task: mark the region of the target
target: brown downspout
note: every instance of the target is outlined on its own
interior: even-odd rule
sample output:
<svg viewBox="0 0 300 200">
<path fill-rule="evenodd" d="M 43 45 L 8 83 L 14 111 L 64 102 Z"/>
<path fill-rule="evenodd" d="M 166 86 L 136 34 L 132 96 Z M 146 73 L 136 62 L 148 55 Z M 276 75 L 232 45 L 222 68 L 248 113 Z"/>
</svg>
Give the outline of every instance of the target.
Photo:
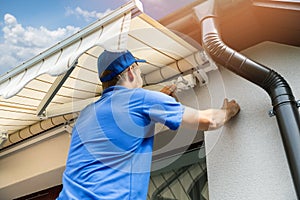
<svg viewBox="0 0 300 200">
<path fill-rule="evenodd" d="M 210 3 L 210 11 L 212 12 L 202 19 L 201 18 L 202 32 L 202 46 L 215 62 L 223 66 L 236 74 L 257 85 L 264 89 L 269 95 L 271 99 L 274 113 L 277 119 L 277 121 L 282 138 L 290 170 L 298 199 L 300 199 L 300 118 L 298 109 L 298 105 L 295 99 L 291 89 L 286 80 L 276 72 L 269 68 L 248 58 L 232 49 L 229 47 L 221 40 L 217 26 L 218 22 L 218 15 L 216 14 L 218 10 L 217 1 L 211 0 Z"/>
</svg>

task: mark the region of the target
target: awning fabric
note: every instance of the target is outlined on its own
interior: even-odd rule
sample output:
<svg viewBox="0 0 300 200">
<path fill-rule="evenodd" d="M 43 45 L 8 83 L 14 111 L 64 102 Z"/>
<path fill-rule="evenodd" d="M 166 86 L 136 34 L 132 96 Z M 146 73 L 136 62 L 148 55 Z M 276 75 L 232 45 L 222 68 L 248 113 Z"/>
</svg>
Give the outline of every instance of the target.
<svg viewBox="0 0 300 200">
<path fill-rule="evenodd" d="M 53 116 L 58 116 L 80 111 L 80 109 L 100 96 L 102 91 L 101 84 L 98 78 L 97 69 L 97 58 L 104 49 L 115 50 L 129 49 L 135 57 L 146 59 L 147 63 L 143 64 L 141 67 L 143 78 L 146 84 L 154 84 L 193 68 L 200 67 L 208 61 L 203 58 L 200 50 L 196 48 L 165 27 L 142 12 L 140 6 L 136 4 L 135 0 L 116 10 L 110 14 L 94 23 L 77 33 L 14 69 L 0 78 L 0 130 L 12 134 L 17 134 L 24 129 L 28 129 L 35 124 Z M 37 112 L 48 96 L 52 96 L 46 109 L 44 118 L 37 116 Z M 59 82 L 60 78 L 68 74 L 63 82 Z M 4 146 L 15 142 L 9 141 Z M 25 139 L 20 136 L 19 140 Z M 56 82 L 60 83 L 56 86 Z"/>
</svg>

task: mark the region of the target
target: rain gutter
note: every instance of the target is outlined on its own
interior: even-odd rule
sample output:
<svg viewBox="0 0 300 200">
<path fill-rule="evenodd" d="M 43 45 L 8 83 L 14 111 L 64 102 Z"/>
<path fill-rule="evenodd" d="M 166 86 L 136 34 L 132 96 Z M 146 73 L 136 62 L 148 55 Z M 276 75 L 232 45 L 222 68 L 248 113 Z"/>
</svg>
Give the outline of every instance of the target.
<svg viewBox="0 0 300 200">
<path fill-rule="evenodd" d="M 300 118 L 298 109 L 299 105 L 299 101 L 297 102 L 289 85 L 285 79 L 279 74 L 273 70 L 248 58 L 226 45 L 221 39 L 218 28 L 220 4 L 218 0 L 209 0 L 209 13 L 200 20 L 202 28 L 202 45 L 204 49 L 211 57 L 215 62 L 223 66 L 229 70 L 264 89 L 270 96 L 273 108 L 272 114 L 276 116 L 288 162 L 293 181 L 298 199 L 300 199 Z"/>
</svg>

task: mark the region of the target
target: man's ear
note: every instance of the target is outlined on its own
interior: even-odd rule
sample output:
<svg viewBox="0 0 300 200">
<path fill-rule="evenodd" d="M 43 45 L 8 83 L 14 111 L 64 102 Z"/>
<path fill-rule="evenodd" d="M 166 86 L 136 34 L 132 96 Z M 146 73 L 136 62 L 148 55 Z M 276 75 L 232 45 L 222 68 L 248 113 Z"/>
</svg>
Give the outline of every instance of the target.
<svg viewBox="0 0 300 200">
<path fill-rule="evenodd" d="M 134 73 L 131 67 L 130 66 L 127 72 L 128 78 L 131 83 L 134 79 L 134 77 L 133 73 Z"/>
</svg>

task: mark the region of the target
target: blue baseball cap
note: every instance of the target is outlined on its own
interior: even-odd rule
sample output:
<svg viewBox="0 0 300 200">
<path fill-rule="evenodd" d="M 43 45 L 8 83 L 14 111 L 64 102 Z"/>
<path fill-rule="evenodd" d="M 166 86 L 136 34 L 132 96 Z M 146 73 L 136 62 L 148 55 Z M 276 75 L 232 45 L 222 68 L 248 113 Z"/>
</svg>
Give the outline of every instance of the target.
<svg viewBox="0 0 300 200">
<path fill-rule="evenodd" d="M 106 82 L 111 80 L 130 66 L 134 63 L 137 62 L 146 62 L 146 60 L 138 59 L 137 59 L 132 55 L 130 51 L 127 50 L 122 52 L 113 52 L 105 50 L 104 51 L 98 58 L 98 74 L 100 78 L 101 82 Z M 110 74 L 101 77 L 102 73 L 106 70 L 110 70 L 111 72 Z"/>
</svg>

